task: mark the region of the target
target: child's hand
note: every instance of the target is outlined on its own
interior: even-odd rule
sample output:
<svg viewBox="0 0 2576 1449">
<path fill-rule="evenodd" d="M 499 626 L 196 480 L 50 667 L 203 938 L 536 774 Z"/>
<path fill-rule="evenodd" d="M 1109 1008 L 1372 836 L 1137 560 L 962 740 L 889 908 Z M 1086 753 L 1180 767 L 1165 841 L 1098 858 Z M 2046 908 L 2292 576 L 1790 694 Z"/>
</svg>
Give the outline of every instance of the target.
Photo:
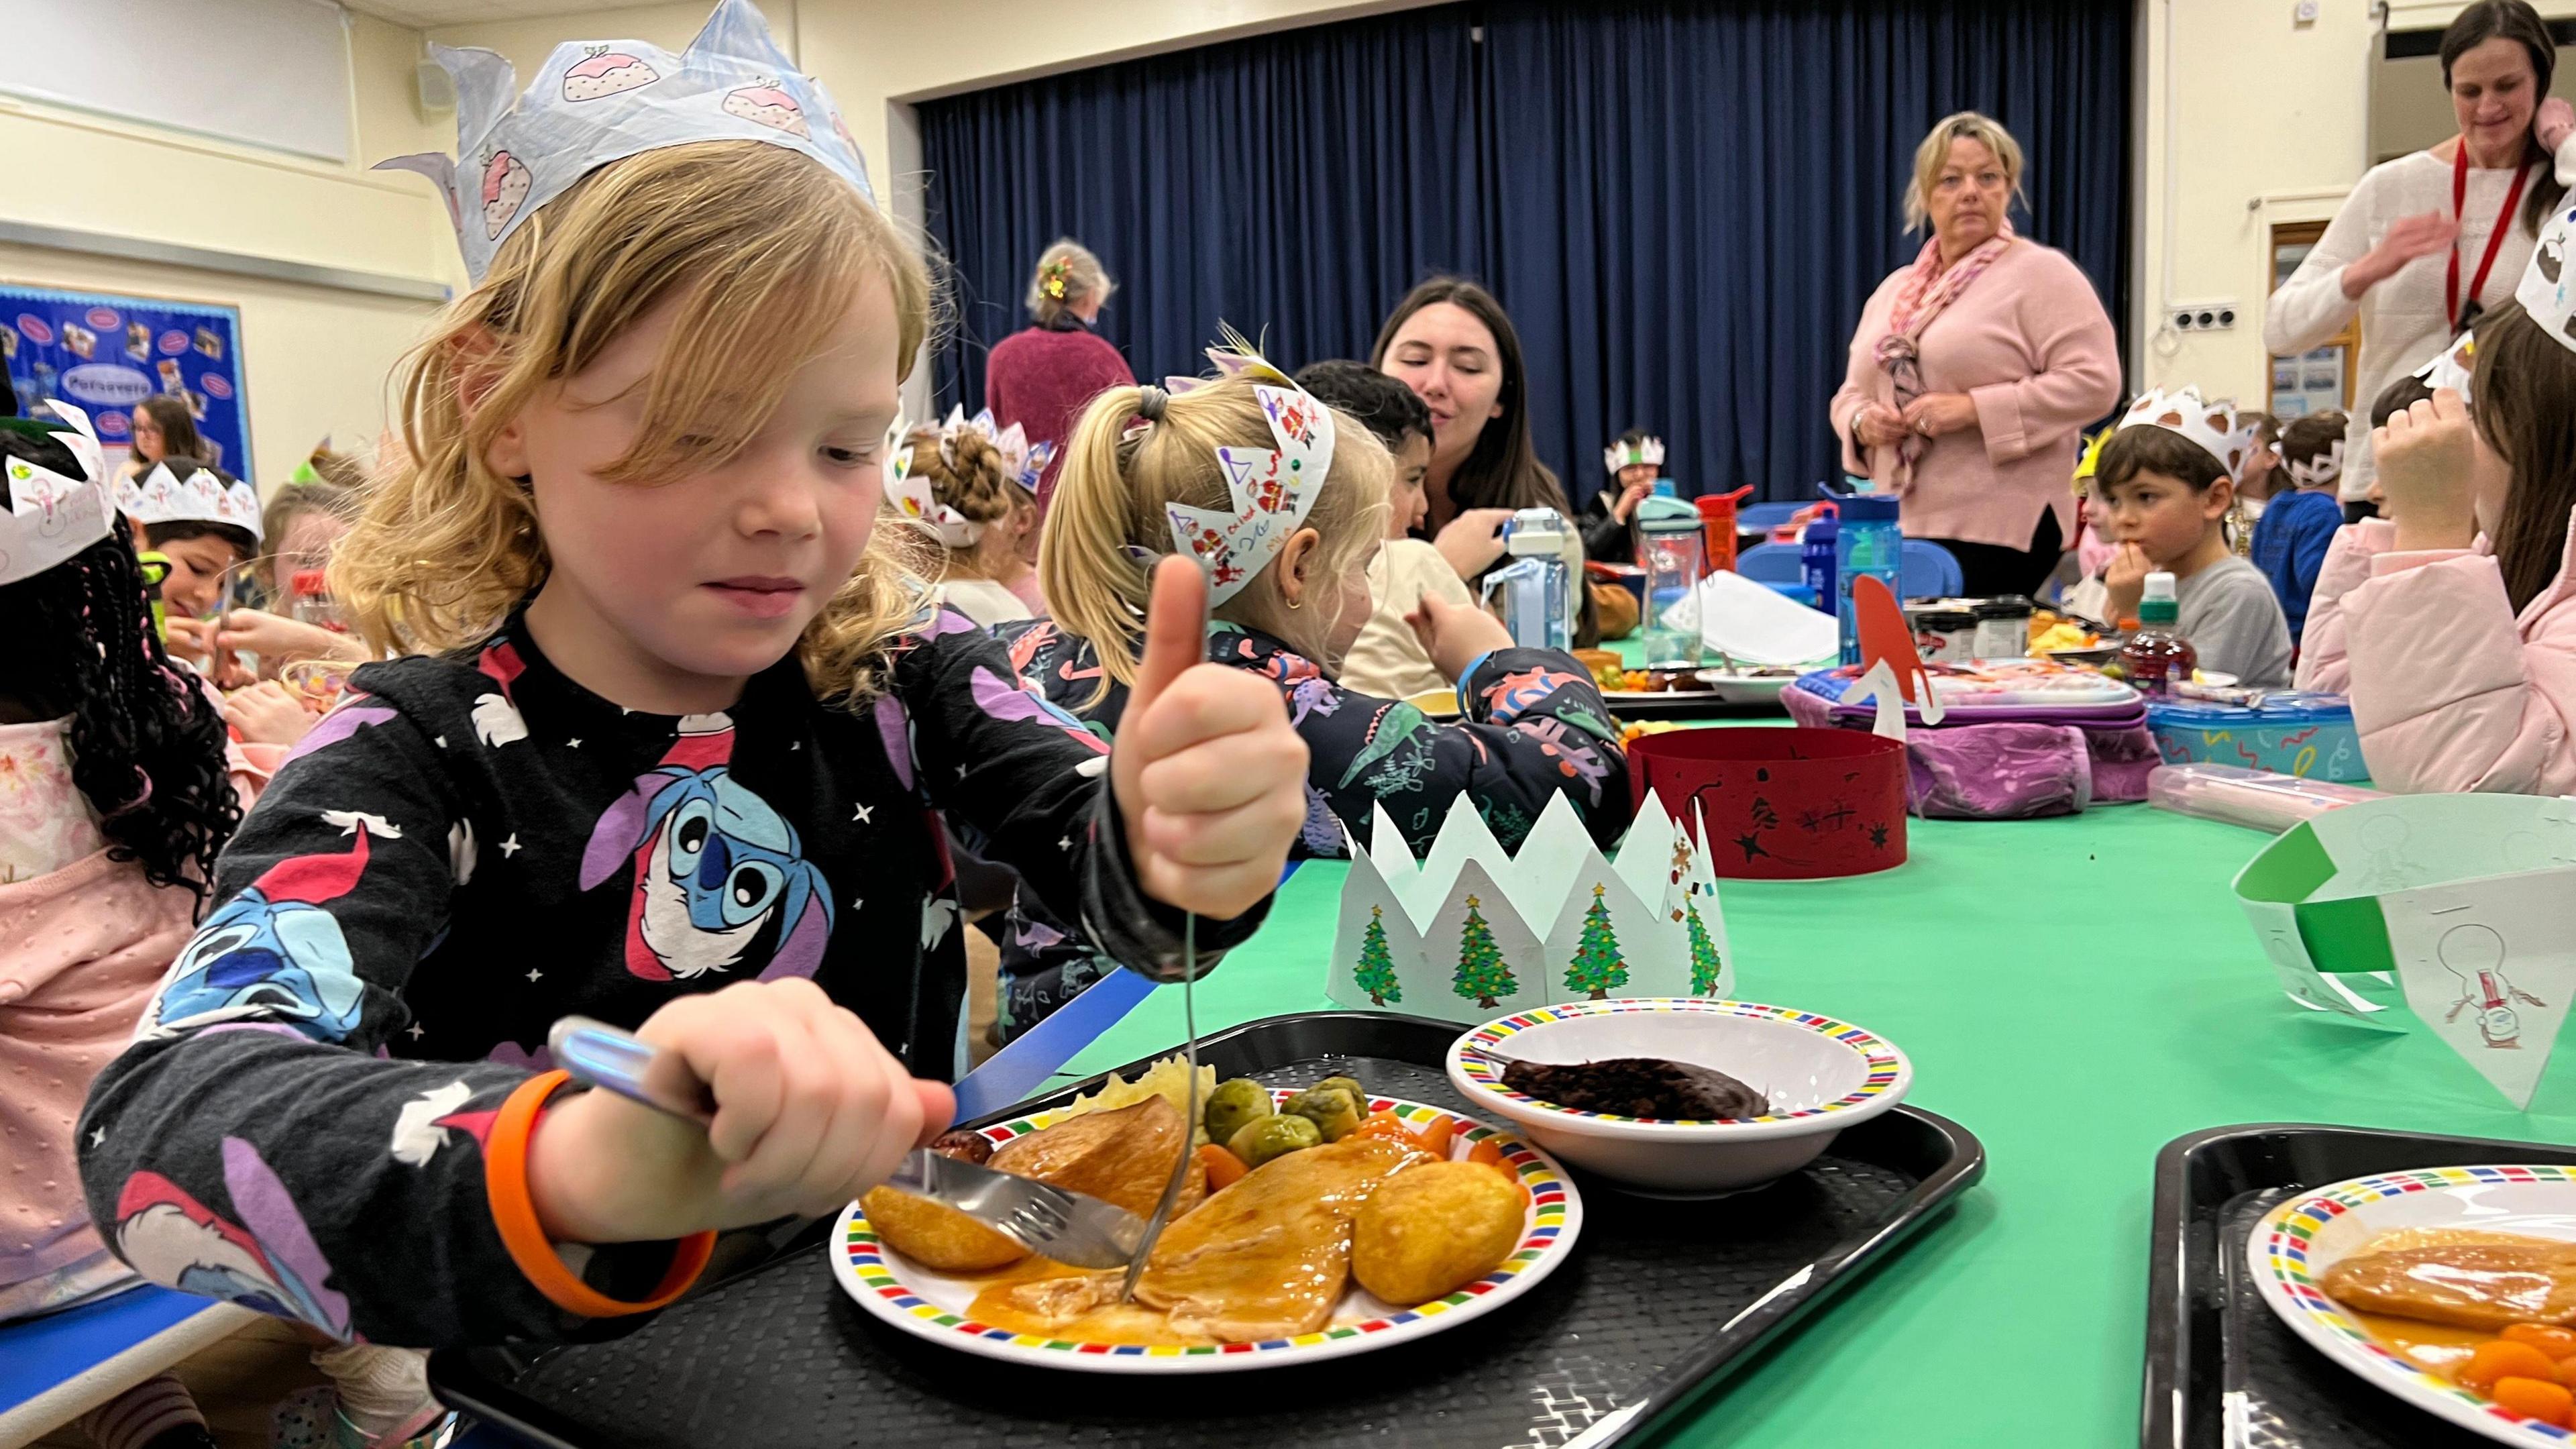
<svg viewBox="0 0 2576 1449">
<path fill-rule="evenodd" d="M 1272 893 L 1305 816 L 1304 785 L 1309 765 L 1308 748 L 1290 724 L 1277 686 L 1265 676 L 1206 662 L 1204 576 L 1192 561 L 1176 557 L 1163 561 L 1154 577 L 1140 675 L 1130 692 L 1111 756 L 1111 778 L 1139 885 L 1146 895 L 1169 906 L 1219 920 L 1237 917 Z"/>
<path fill-rule="evenodd" d="M 2469 547 L 2475 536 L 2473 473 L 2477 448 L 2467 407 L 2457 392 L 2447 388 L 2391 417 L 2372 434 L 2377 482 L 2397 520 L 2396 548 L 2402 551 Z"/>
<path fill-rule="evenodd" d="M 1623 485 L 1618 496 L 1609 507 L 1610 516 L 1618 522 L 1625 523 L 1629 521 L 1638 503 L 1650 494 L 1652 489 L 1651 481 Z"/>
<path fill-rule="evenodd" d="M 560 1100 L 545 1112 L 530 1142 L 527 1170 L 532 1201 L 549 1236 L 559 1242 L 649 1241 L 837 1210 L 889 1176 L 905 1155 L 945 1130 L 954 1111 L 954 1094 L 943 1084 L 912 1078 L 854 1013 L 835 1004 L 809 980 L 793 977 L 676 998 L 652 1014 L 637 1035 L 664 1050 L 648 1085 L 683 1100 L 701 1083 L 715 1100 L 715 1119 L 704 1129 L 611 1093 L 593 1091 Z"/>
<path fill-rule="evenodd" d="M 209 657 L 215 630 L 212 622 L 173 614 L 165 622 L 164 648 L 172 657 L 202 666 Z"/>
<path fill-rule="evenodd" d="M 1440 674 L 1455 684 L 1478 657 L 1494 650 L 1513 647 L 1516 641 L 1499 620 L 1482 609 L 1426 594 L 1405 618 Z"/>
<path fill-rule="evenodd" d="M 2108 591 L 2107 607 L 2113 624 L 2136 616 L 2143 592 L 2146 576 L 2156 568 L 2140 545 L 2133 541 L 2119 543 L 2102 576 Z"/>
<path fill-rule="evenodd" d="M 219 630 L 213 635 L 215 647 L 227 654 L 243 650 L 258 656 L 265 672 L 273 672 L 275 664 L 303 659 L 317 658 L 364 662 L 367 656 L 363 645 L 355 638 L 291 618 L 259 610 L 232 610 L 222 617 Z"/>
<path fill-rule="evenodd" d="M 318 719 L 276 681 L 260 681 L 227 696 L 222 709 L 223 717 L 245 742 L 291 746 L 298 744 Z"/>
<path fill-rule="evenodd" d="M 1434 544 L 1462 580 L 1473 580 L 1502 556 L 1505 546 L 1498 531 L 1512 516 L 1513 510 L 1502 508 L 1480 508 L 1463 511 L 1439 531 Z"/>
</svg>

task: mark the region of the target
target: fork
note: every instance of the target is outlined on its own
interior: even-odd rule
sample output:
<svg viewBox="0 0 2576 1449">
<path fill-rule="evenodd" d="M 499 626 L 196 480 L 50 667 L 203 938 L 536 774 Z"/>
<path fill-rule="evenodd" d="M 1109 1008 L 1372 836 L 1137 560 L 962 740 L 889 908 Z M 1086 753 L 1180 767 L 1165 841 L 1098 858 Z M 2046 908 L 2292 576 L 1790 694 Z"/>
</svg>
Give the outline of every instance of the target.
<svg viewBox="0 0 2576 1449">
<path fill-rule="evenodd" d="M 917 1147 L 898 1166 L 887 1185 L 948 1206 L 1054 1261 L 1085 1269 L 1121 1269 L 1141 1260 L 1149 1226 L 1143 1218 L 1103 1200 Z M 646 1086 L 648 1070 L 663 1053 L 627 1031 L 585 1017 L 569 1016 L 557 1021 L 548 1038 L 553 1061 L 577 1080 L 703 1127 L 712 1117 L 713 1099 L 703 1083 L 691 1082 L 676 1099 Z"/>
</svg>

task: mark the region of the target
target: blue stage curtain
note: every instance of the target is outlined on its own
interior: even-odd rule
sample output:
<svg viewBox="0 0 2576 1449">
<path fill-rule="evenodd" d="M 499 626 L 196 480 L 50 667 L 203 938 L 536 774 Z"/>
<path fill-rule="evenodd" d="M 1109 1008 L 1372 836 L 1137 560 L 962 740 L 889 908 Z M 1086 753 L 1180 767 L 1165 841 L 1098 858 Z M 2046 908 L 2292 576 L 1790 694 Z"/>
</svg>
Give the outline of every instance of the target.
<svg viewBox="0 0 2576 1449">
<path fill-rule="evenodd" d="M 1917 144 L 1941 115 L 1976 108 L 2000 120 L 2024 146 L 2029 210 L 2015 214 L 2024 235 L 2069 252 L 2122 322 L 2127 268 L 2130 20 L 2127 8 L 2088 0 L 2024 0 L 1963 6 L 1938 0 L 1747 4 L 1565 4 L 1528 0 L 1487 10 L 1482 50 L 1495 290 L 1510 311 L 1530 359 L 1533 433 L 1541 456 L 1560 466 L 1579 500 L 1601 484 L 1601 447 L 1632 424 L 1668 439 L 1667 473 L 1686 496 L 1756 484 L 1756 499 L 1809 498 L 1814 481 L 1841 475 L 1827 413 L 1863 303 L 1885 275 L 1918 252 L 1922 237 L 1902 235 L 1901 199 Z"/>
<path fill-rule="evenodd" d="M 980 398 L 983 350 L 1027 321 L 1019 302 L 1038 251 L 1062 233 L 1090 244 L 1122 284 L 1100 326 L 1143 378 L 1203 370 L 1198 354 L 1224 322 L 1258 334 L 1282 364 L 1364 354 L 1385 312 L 1422 276 L 1456 271 L 1492 285 L 1523 334 L 1537 447 L 1581 501 L 1600 485 L 1602 445 L 1632 424 L 1669 440 L 1667 471 L 1688 495 L 1755 483 L 1757 498 L 1799 498 L 1839 468 L 1826 414 L 1863 301 L 1886 273 L 1914 255 L 1898 206 L 1915 147 L 1934 119 L 1955 109 L 1985 109 L 2014 132 L 2028 156 L 2023 234 L 2072 254 L 2125 329 L 2132 28 L 2128 8 L 2089 0 L 1803 0 L 1718 4 L 1503 0 L 1320 26 L 975 92 L 921 106 L 931 236 L 951 262 L 958 314 L 934 373 L 942 402 Z"/>
<path fill-rule="evenodd" d="M 1474 197 L 1473 42 L 1460 6 L 1309 28 L 962 95 L 920 106 L 930 235 L 950 263 L 957 322 L 939 353 L 933 382 L 942 402 L 981 399 L 984 356 L 992 343 L 1029 324 L 1022 300 L 1039 252 L 1067 234 L 1094 249 L 1119 285 L 1096 330 L 1123 350 L 1140 380 L 1206 372 L 1203 351 L 1231 324 L 1289 368 L 1327 356 L 1363 357 L 1385 310 L 1428 270 L 1482 265 Z"/>
</svg>

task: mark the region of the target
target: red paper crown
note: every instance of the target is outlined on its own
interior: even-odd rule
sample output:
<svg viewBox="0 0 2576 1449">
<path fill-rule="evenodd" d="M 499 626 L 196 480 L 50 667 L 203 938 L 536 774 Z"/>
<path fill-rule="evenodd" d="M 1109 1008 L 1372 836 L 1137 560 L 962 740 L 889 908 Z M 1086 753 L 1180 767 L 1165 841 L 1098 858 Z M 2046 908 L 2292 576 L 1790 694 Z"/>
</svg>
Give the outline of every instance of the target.
<svg viewBox="0 0 2576 1449">
<path fill-rule="evenodd" d="M 1684 814 L 1694 802 L 1704 815 L 1707 860 L 1720 878 L 1807 879 L 1857 875 L 1892 868 L 1906 860 L 1906 754 L 1902 742 L 1844 729 L 1687 729 L 1642 737 L 1628 748 L 1632 791 L 1640 802 L 1649 790 Z"/>
</svg>

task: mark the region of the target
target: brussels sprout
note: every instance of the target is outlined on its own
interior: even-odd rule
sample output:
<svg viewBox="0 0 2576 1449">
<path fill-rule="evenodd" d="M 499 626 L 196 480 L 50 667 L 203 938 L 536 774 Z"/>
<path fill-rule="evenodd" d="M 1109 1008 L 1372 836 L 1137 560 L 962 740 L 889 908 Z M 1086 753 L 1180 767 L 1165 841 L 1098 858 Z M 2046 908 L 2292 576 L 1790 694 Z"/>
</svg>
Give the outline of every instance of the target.
<svg viewBox="0 0 2576 1449">
<path fill-rule="evenodd" d="M 1247 1077 L 1222 1081 L 1211 1093 L 1203 1111 L 1203 1124 L 1209 1140 L 1218 1144 L 1228 1143 L 1243 1126 L 1275 1112 L 1270 1091 Z"/>
<path fill-rule="evenodd" d="M 1283 1110 L 1287 1114 L 1312 1120 L 1319 1129 L 1325 1142 L 1337 1141 L 1359 1127 L 1365 1113 L 1360 1100 L 1341 1088 L 1318 1086 L 1301 1092 L 1287 1102 Z"/>
<path fill-rule="evenodd" d="M 1312 1120 L 1299 1115 L 1271 1114 L 1250 1120 L 1228 1142 L 1228 1149 L 1250 1167 L 1257 1168 L 1278 1157 L 1320 1144 L 1323 1140 L 1321 1131 Z"/>
<path fill-rule="evenodd" d="M 1370 1095 L 1355 1079 L 1347 1076 L 1334 1076 L 1323 1079 L 1315 1084 L 1316 1089 L 1339 1089 L 1347 1092 L 1365 1115 Z"/>
</svg>

